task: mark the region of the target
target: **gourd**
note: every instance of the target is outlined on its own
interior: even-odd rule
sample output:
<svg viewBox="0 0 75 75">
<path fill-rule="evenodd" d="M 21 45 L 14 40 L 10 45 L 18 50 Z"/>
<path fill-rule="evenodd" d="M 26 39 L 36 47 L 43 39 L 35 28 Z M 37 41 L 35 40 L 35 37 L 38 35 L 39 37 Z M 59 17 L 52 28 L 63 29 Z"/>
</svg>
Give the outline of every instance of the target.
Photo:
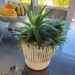
<svg viewBox="0 0 75 75">
<path fill-rule="evenodd" d="M 10 3 L 8 3 L 4 5 L 5 8 L 12 9 L 14 8 L 14 5 Z"/>
<path fill-rule="evenodd" d="M 5 16 L 17 16 L 17 14 L 15 10 L 13 9 L 9 9 L 4 7 L 0 7 L 0 15 Z"/>
<path fill-rule="evenodd" d="M 19 5 L 15 7 L 15 11 L 17 12 L 17 16 L 25 16 L 26 14 L 26 10 L 25 6 L 21 5 L 23 4 L 17 4 Z"/>
</svg>

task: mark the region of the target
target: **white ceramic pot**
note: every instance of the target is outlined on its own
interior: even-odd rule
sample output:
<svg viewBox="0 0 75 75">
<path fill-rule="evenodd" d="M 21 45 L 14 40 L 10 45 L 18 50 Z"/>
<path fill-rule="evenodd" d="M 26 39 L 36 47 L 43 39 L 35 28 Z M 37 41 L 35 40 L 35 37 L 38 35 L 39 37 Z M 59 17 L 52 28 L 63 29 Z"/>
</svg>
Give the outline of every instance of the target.
<svg viewBox="0 0 75 75">
<path fill-rule="evenodd" d="M 50 62 L 51 56 L 52 58 L 53 51 L 52 47 L 49 46 L 43 47 L 39 49 L 38 50 L 37 46 L 28 45 L 26 44 L 22 41 L 21 43 L 21 47 L 22 47 L 25 58 L 25 62 L 28 67 L 34 70 L 42 70 L 46 68 L 46 66 L 47 68 Z"/>
</svg>

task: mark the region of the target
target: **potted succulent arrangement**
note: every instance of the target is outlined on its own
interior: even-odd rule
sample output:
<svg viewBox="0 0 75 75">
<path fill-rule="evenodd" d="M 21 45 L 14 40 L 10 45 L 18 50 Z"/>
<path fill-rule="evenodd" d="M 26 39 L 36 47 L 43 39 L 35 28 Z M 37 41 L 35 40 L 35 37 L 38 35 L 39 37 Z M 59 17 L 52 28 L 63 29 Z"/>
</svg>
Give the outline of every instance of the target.
<svg viewBox="0 0 75 75">
<path fill-rule="evenodd" d="M 16 27 L 15 30 L 14 29 L 13 33 L 16 37 L 17 38 L 20 40 L 20 45 L 23 51 L 25 58 L 25 62 L 29 68 L 33 69 L 34 70 L 41 70 L 47 67 L 49 64 L 55 48 L 58 44 L 59 45 L 65 41 L 65 37 L 62 35 L 64 35 L 64 31 L 66 28 L 65 22 L 62 20 L 56 20 L 48 18 L 48 14 L 54 10 L 55 9 L 50 9 L 50 10 L 45 12 L 43 11 L 47 8 L 46 7 L 45 5 L 38 14 L 36 17 L 35 13 L 33 3 L 31 0 L 30 10 L 28 10 L 26 9 L 27 14 L 27 18 L 26 22 L 25 22 L 23 27 L 18 27 L 20 28 Z"/>
</svg>

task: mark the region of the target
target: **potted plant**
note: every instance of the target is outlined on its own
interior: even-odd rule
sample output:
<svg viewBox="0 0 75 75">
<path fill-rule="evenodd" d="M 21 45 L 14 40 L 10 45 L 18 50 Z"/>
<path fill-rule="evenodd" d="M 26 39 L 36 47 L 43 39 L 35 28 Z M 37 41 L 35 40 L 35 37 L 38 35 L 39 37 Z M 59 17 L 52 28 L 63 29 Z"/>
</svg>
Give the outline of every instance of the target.
<svg viewBox="0 0 75 75">
<path fill-rule="evenodd" d="M 25 62 L 29 68 L 30 67 L 32 69 L 37 70 L 41 70 L 45 68 L 49 65 L 52 55 L 56 46 L 59 45 L 65 41 L 65 39 L 63 35 L 64 35 L 64 30 L 66 27 L 64 26 L 66 26 L 64 22 L 65 21 L 60 20 L 46 19 L 49 17 L 47 17 L 49 13 L 53 11 L 53 9 L 50 10 L 46 12 L 43 11 L 47 8 L 46 7 L 45 5 L 38 14 L 36 17 L 35 13 L 32 1 L 31 0 L 30 10 L 29 12 L 26 8 L 27 13 L 27 17 L 28 17 L 23 27 L 17 28 L 13 32 L 15 35 L 20 41 L 20 45 L 22 48 L 25 58 Z"/>
</svg>

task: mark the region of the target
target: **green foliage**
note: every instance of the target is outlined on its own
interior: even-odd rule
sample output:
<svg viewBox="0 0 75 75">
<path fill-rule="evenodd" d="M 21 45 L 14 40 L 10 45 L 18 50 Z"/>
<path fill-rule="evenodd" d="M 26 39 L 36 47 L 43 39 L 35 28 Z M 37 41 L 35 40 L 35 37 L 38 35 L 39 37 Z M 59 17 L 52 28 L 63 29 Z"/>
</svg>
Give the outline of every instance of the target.
<svg viewBox="0 0 75 75">
<path fill-rule="evenodd" d="M 38 45 L 39 48 L 43 46 L 48 46 L 49 45 L 53 47 L 54 48 L 58 45 L 59 45 L 63 42 L 65 41 L 65 37 L 63 37 L 64 33 L 64 29 L 66 29 L 66 26 L 64 21 L 60 20 L 47 19 L 48 14 L 52 12 L 54 9 L 51 9 L 47 11 L 44 13 L 44 11 L 46 8 L 46 6 L 44 6 L 38 14 L 38 16 L 36 16 L 34 10 L 33 4 L 31 1 L 30 10 L 31 11 L 30 13 L 27 9 L 27 14 L 29 22 L 24 24 L 26 25 L 25 26 L 20 28 L 16 28 L 14 32 L 13 30 L 14 35 L 18 37 L 18 38 L 22 40 L 26 43 L 30 44 L 34 44 Z"/>
<path fill-rule="evenodd" d="M 58 7 L 61 7 L 68 8 L 70 0 L 53 0 L 53 4 Z"/>
</svg>

